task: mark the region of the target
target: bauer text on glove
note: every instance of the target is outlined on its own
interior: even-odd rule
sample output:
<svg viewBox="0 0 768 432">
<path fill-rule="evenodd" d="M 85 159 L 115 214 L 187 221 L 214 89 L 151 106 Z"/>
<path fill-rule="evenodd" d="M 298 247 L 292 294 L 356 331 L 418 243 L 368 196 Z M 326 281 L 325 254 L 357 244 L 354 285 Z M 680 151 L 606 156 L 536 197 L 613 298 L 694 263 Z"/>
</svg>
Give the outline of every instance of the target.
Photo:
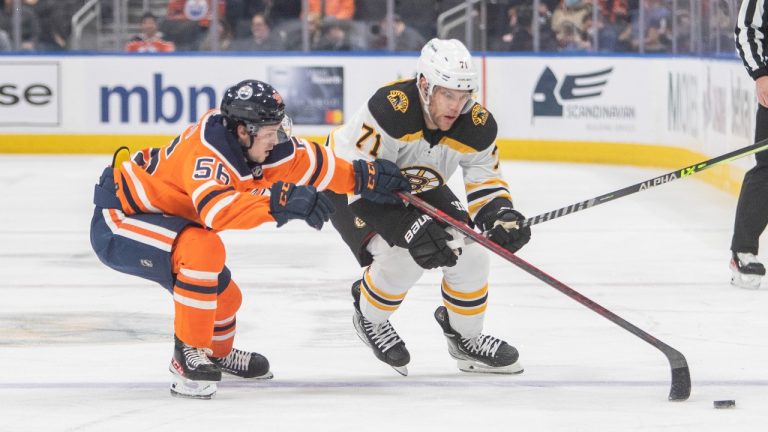
<svg viewBox="0 0 768 432">
<path fill-rule="evenodd" d="M 416 211 L 412 211 L 400 221 L 400 228 L 401 236 L 397 244 L 407 249 L 417 264 L 425 269 L 429 269 L 446 266 L 450 267 L 455 265 L 457 261 L 457 256 L 452 249 L 448 246 L 447 242 L 453 239 L 448 233 L 429 216 Z"/>
</svg>

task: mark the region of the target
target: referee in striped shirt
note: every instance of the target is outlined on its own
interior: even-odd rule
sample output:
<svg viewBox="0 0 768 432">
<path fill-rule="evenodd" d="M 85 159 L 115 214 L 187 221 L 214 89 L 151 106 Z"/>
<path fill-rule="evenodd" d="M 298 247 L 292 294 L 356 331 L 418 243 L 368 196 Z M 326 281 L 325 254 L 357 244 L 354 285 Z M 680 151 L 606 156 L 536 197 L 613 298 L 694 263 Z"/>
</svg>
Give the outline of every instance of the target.
<svg viewBox="0 0 768 432">
<path fill-rule="evenodd" d="M 761 277 L 765 275 L 765 267 L 757 259 L 759 238 L 768 223 L 768 151 L 763 151 L 756 154 L 756 166 L 745 174 L 738 202 L 731 247 L 732 253 L 731 267 L 732 273 L 731 283 L 737 287 L 759 289 Z M 756 120 L 755 142 L 768 138 L 768 66 L 766 33 L 768 33 L 768 5 L 765 0 L 743 0 L 740 9 L 735 30 L 736 47 L 749 75 L 755 80 L 758 105 Z"/>
</svg>

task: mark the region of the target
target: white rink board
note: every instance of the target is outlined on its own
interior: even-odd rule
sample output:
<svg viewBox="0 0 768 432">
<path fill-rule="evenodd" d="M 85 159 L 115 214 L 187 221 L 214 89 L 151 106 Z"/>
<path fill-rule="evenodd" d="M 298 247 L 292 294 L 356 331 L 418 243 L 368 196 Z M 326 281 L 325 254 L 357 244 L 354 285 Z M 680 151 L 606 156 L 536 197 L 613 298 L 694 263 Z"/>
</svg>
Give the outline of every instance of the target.
<svg viewBox="0 0 768 432">
<path fill-rule="evenodd" d="M 499 124 L 499 138 L 644 144 L 680 147 L 708 155 L 716 155 L 751 143 L 754 129 L 754 85 L 738 60 L 707 60 L 688 58 L 581 56 L 476 56 L 475 64 L 481 70 L 482 84 L 477 96 L 494 114 Z M 216 105 L 226 87 L 245 78 L 267 79 L 271 67 L 343 67 L 343 113 L 348 118 L 382 84 L 414 75 L 416 58 L 412 56 L 209 56 L 161 55 L 139 56 L 107 55 L 103 56 L 0 56 L 0 69 L 9 72 L 3 82 L 18 93 L 28 84 L 22 77 L 39 69 L 41 63 L 58 72 L 42 78 L 51 89 L 60 113 L 57 123 L 25 124 L 22 119 L 52 119 L 51 104 L 33 105 L 23 102 L 0 106 L 0 118 L 19 120 L 0 122 L 0 133 L 47 134 L 175 134 L 210 107 Z M 537 115 L 534 104 L 540 98 L 547 99 L 550 108 L 560 106 L 563 115 Z M 306 125 L 297 127 L 298 134 L 324 135 L 331 129 L 330 125 Z M 117 93 L 104 98 L 104 92 L 116 89 L 134 93 L 124 99 Z M 197 97 L 193 108 L 191 93 L 202 90 L 212 92 Z M 181 114 L 171 121 L 159 113 L 177 113 Z M 285 95 L 291 95 L 291 89 L 275 86 Z M 548 88 L 544 92 L 537 90 L 539 83 Z M 0 96 L 0 101 L 9 102 L 9 97 Z M 140 92 L 146 98 L 140 103 Z"/>
</svg>

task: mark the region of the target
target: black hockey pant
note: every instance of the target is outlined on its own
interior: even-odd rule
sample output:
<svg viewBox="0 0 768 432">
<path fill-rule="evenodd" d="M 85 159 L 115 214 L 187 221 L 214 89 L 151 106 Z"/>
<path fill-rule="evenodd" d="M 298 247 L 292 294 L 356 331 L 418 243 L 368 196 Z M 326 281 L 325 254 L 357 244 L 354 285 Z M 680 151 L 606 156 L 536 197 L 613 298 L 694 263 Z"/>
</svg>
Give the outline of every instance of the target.
<svg viewBox="0 0 768 432">
<path fill-rule="evenodd" d="M 758 254 L 759 238 L 768 223 L 768 149 L 755 154 L 757 164 L 745 174 L 737 206 L 731 250 L 735 252 L 746 252 Z M 755 142 L 768 138 L 768 108 L 758 105 L 756 123 Z"/>
</svg>

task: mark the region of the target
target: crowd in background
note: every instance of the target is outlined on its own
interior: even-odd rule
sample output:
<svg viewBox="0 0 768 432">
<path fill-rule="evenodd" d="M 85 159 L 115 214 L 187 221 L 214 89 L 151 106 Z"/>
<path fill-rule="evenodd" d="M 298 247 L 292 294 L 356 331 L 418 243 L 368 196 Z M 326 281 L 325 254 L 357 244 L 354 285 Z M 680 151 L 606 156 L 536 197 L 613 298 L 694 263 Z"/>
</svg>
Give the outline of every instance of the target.
<svg viewBox="0 0 768 432">
<path fill-rule="evenodd" d="M 119 47 L 132 52 L 206 51 L 257 51 L 302 50 L 305 43 L 302 27 L 305 19 L 308 24 L 308 46 L 310 50 L 333 51 L 376 50 L 417 51 L 428 40 L 438 35 L 437 21 L 440 14 L 462 4 L 465 0 L 395 0 L 395 15 L 387 20 L 387 2 L 382 0 L 308 0 L 308 11 L 303 10 L 303 0 L 218 0 L 218 10 L 213 13 L 210 0 L 151 1 L 152 10 L 142 10 L 149 2 L 128 2 L 131 33 Z M 476 30 L 485 27 L 482 47 L 475 43 L 473 48 L 494 51 L 584 51 L 678 53 L 694 52 L 692 41 L 699 35 L 709 46 L 718 46 L 718 52 L 733 53 L 734 4 L 738 8 L 738 0 L 538 0 L 538 11 L 533 10 L 534 0 L 485 0 L 485 26 L 475 25 Z M 53 51 L 69 49 L 72 30 L 71 18 L 86 2 L 82 0 L 21 0 L 21 51 Z M 4 4 L 0 14 L 0 52 L 13 49 L 12 18 L 15 0 L 2 0 Z M 707 19 L 706 34 L 696 33 L 690 16 L 695 7 Z M 106 28 L 113 15 L 114 0 L 102 0 L 101 11 Z M 464 26 L 457 26 L 448 37 L 465 38 Z M 390 44 L 387 35 L 392 35 L 395 41 Z"/>
</svg>

